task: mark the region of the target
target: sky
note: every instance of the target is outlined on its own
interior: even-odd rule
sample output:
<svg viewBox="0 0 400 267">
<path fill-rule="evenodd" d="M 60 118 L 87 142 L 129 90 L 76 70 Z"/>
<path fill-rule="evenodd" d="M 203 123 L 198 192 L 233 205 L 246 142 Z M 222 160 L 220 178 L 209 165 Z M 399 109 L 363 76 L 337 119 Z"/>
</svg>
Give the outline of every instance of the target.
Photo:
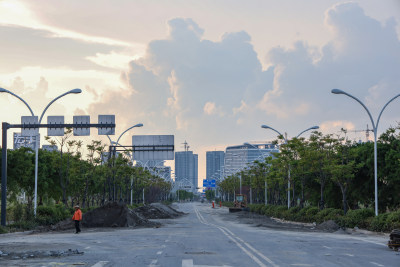
<svg viewBox="0 0 400 267">
<path fill-rule="evenodd" d="M 223 150 L 228 146 L 252 142 L 263 142 L 276 140 L 276 132 L 259 127 L 265 124 L 291 137 L 314 125 L 318 125 L 323 133 L 338 134 L 341 128 L 349 130 L 349 138 L 365 141 L 365 129 L 373 127 L 367 113 L 356 101 L 344 95 L 333 95 L 330 89 L 339 88 L 361 100 L 368 108 L 375 122 L 383 106 L 393 97 L 400 93 L 400 2 L 396 0 L 370 0 L 350 1 L 310 0 L 306 1 L 242 0 L 91 0 L 81 1 L 59 0 L 0 0 L 0 85 L 23 98 L 31 107 L 36 115 L 40 115 L 48 103 L 60 94 L 75 88 L 82 88 L 82 94 L 66 96 L 56 102 L 46 111 L 46 115 L 65 115 L 65 123 L 72 123 L 73 115 L 91 115 L 91 122 L 96 123 L 98 114 L 116 114 L 116 139 L 126 129 L 137 123 L 143 123 L 144 127 L 132 129 L 122 137 L 120 143 L 130 144 L 132 135 L 162 134 L 175 135 L 175 151 L 182 151 L 185 140 L 193 152 L 199 154 L 199 181 L 205 178 L 206 168 L 205 159 L 206 151 Z M 3 122 L 20 123 L 20 116 L 30 115 L 29 110 L 16 98 L 8 94 L 0 94 L 0 118 Z M 400 122 L 400 97 L 387 106 L 378 125 L 378 134 Z M 92 129 L 91 137 L 85 139 L 87 144 L 91 139 L 109 141 Z M 47 131 L 41 129 L 42 137 Z M 174 166 L 170 160 L 167 165 Z"/>
</svg>

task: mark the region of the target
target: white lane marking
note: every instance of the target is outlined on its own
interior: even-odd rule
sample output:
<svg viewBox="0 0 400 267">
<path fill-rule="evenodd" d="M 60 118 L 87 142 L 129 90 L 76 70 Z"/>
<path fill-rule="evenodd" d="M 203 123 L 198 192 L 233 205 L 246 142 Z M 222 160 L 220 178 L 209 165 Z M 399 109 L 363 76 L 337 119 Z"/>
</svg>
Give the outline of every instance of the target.
<svg viewBox="0 0 400 267">
<path fill-rule="evenodd" d="M 152 260 L 151 265 L 150 263 L 149 267 L 155 267 L 157 263 L 158 260 L 156 259 L 154 260 Z"/>
<path fill-rule="evenodd" d="M 354 255 L 352 254 L 343 254 L 349 256 L 350 257 L 354 257 Z"/>
<path fill-rule="evenodd" d="M 183 259 L 182 262 L 182 267 L 220 267 L 220 266 L 203 265 L 194 265 L 193 260 L 194 259 Z M 224 265 L 222 267 L 230 267 L 232 266 Z"/>
<path fill-rule="evenodd" d="M 235 238 L 237 239 L 258 255 L 265 260 L 275 267 L 279 267 L 274 262 L 267 257 L 251 246 L 246 242 L 245 242 L 228 229 L 224 227 L 216 225 L 206 222 L 204 218 L 199 211 L 195 208 L 195 211 L 197 216 L 201 223 L 208 225 L 213 226 L 217 228 L 221 231 L 239 247 L 244 252 L 257 263 L 261 266 L 266 266 L 253 254 L 241 245 Z"/>
<path fill-rule="evenodd" d="M 193 267 L 193 259 L 184 259 L 186 260 L 182 260 L 182 267 Z"/>
<path fill-rule="evenodd" d="M 158 255 L 162 254 L 162 251 L 158 251 L 157 254 Z"/>
<path fill-rule="evenodd" d="M 378 266 L 382 266 L 383 267 L 384 265 L 379 264 L 375 262 L 369 262 L 371 263 Z"/>
<path fill-rule="evenodd" d="M 350 238 L 362 241 L 369 243 L 375 244 L 378 245 L 385 246 L 386 248 L 387 244 L 379 243 L 372 241 L 360 238 L 354 237 L 352 237 Z"/>
<path fill-rule="evenodd" d="M 256 256 L 246 249 L 236 240 L 225 232 L 224 230 L 220 228 L 221 231 L 231 240 L 244 252 L 260 266 L 265 267 L 266 267 Z"/>
<path fill-rule="evenodd" d="M 105 266 L 108 262 L 109 261 L 100 261 L 95 264 L 90 267 L 101 267 Z"/>
<path fill-rule="evenodd" d="M 87 247 L 85 247 L 85 249 L 89 249 L 91 247 L 89 246 Z"/>
<path fill-rule="evenodd" d="M 313 266 L 315 265 L 309 264 L 289 264 L 292 266 Z"/>
<path fill-rule="evenodd" d="M 275 267 L 279 267 L 274 262 L 264 255 L 257 250 L 249 244 L 237 236 L 235 234 L 225 227 L 221 226 L 221 228 L 225 229 L 227 231 L 233 236 L 238 239 L 238 240 L 244 244 L 254 252 L 269 263 Z"/>
<path fill-rule="evenodd" d="M 324 248 L 331 249 L 331 247 L 323 246 Z"/>
</svg>

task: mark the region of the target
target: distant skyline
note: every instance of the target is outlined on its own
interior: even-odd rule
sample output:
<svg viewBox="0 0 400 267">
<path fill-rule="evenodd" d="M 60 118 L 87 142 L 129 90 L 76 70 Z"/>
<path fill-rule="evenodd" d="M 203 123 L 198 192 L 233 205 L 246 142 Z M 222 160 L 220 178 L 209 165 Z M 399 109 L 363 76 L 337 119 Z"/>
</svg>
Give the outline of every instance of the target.
<svg viewBox="0 0 400 267">
<path fill-rule="evenodd" d="M 143 123 L 144 127 L 134 129 L 121 138 L 121 143 L 129 143 L 133 134 L 175 134 L 175 151 L 183 151 L 182 143 L 186 140 L 190 146 L 190 150 L 199 155 L 199 181 L 206 178 L 206 151 L 223 150 L 228 146 L 254 141 L 273 141 L 277 133 L 259 127 L 266 124 L 292 137 L 309 127 L 319 125 L 322 133 L 337 133 L 342 128 L 357 131 L 372 127 L 367 114 L 359 104 L 347 97 L 329 93 L 334 88 L 340 88 L 356 96 L 368 106 L 375 120 L 384 104 L 391 98 L 400 92 L 400 2 L 396 0 L 333 1 L 329 0 L 289 1 L 257 0 L 164 0 L 89 0 L 85 1 L 15 0 L 0 0 L 0 34 L 2 42 L 0 52 L 0 85 L 24 98 L 38 115 L 53 98 L 70 89 L 82 88 L 83 94 L 67 96 L 55 103 L 45 115 L 65 115 L 65 122 L 72 122 L 72 115 L 90 115 L 95 122 L 98 114 L 116 114 L 116 137 L 133 124 Z M 10 95 L 0 94 L 0 120 L 19 124 L 21 115 L 30 115 L 26 107 Z M 379 127 L 379 133 L 400 122 L 400 100 L 395 100 L 383 113 Z M 365 139 L 363 132 L 352 132 L 351 139 Z M 99 139 L 108 144 L 108 139 L 92 133 L 91 139 Z"/>
</svg>

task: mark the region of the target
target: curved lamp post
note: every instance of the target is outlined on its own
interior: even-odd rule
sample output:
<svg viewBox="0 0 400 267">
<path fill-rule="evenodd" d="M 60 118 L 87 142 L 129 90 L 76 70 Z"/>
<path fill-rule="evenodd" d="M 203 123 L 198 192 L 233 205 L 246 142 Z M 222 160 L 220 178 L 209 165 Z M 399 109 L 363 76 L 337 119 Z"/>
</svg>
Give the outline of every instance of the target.
<svg viewBox="0 0 400 267">
<path fill-rule="evenodd" d="M 35 146 L 35 178 L 34 199 L 34 214 L 36 217 L 37 199 L 37 190 L 38 170 L 38 149 L 39 142 L 38 140 L 40 136 L 39 133 L 36 137 Z M 57 100 L 62 97 L 69 94 L 77 94 L 82 92 L 82 90 L 77 88 L 69 91 L 53 99 L 45 108 L 42 113 L 38 122 L 38 124 L 40 124 L 43 117 L 48 108 Z M 23 102 L 27 107 L 31 113 L 32 116 L 35 116 L 32 110 L 25 100 L 22 99 L 22 98 L 8 90 L 3 88 L 0 88 L 0 93 L 3 92 L 8 93 L 14 96 Z"/>
<path fill-rule="evenodd" d="M 374 139 L 374 176 L 375 198 L 375 215 L 378 216 L 378 185 L 377 180 L 378 182 L 377 171 L 377 131 L 380 119 L 383 112 L 388 105 L 390 103 L 398 97 L 400 96 L 400 94 L 397 95 L 390 99 L 384 106 L 380 112 L 378 118 L 376 122 L 376 125 L 375 123 L 370 112 L 366 106 L 357 98 L 354 96 L 339 89 L 333 89 L 332 88 L 331 93 L 336 94 L 343 94 L 355 100 L 360 104 L 361 104 L 368 114 L 369 117 L 371 121 L 373 127 Z"/>
<path fill-rule="evenodd" d="M 266 125 L 262 125 L 261 127 L 265 129 L 269 129 L 274 131 L 279 134 L 278 135 L 283 137 L 285 141 L 285 145 L 286 144 L 288 143 L 288 139 L 284 136 L 278 131 L 271 127 Z M 288 177 L 288 210 L 290 207 L 290 166 L 289 164 Z M 319 126 L 313 126 L 311 127 L 306 129 L 299 133 L 296 137 L 297 138 L 306 131 L 319 129 Z"/>
<path fill-rule="evenodd" d="M 120 145 L 119 142 L 120 139 L 125 133 L 133 128 L 138 127 L 143 127 L 143 125 L 141 122 L 130 127 L 123 132 L 121 133 L 116 142 L 112 141 L 108 134 L 107 136 L 110 142 L 110 145 L 117 144 L 115 145 Z M 133 182 L 133 178 L 131 178 L 131 198 L 130 203 L 132 206 L 133 202 L 132 198 L 133 196 L 132 186 Z M 133 155 L 131 158 L 133 165 Z"/>
</svg>

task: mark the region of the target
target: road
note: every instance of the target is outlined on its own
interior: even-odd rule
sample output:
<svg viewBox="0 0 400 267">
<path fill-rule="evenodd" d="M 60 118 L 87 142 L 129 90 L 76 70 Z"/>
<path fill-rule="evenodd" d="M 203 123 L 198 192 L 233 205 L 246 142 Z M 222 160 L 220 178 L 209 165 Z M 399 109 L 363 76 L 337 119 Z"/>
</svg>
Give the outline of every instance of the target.
<svg viewBox="0 0 400 267">
<path fill-rule="evenodd" d="M 52 257 L 20 259 L 12 260 L 0 257 L 0 266 L 91 266 L 95 267 L 110 266 L 178 266 L 186 267 L 215 266 L 348 266 L 400 266 L 400 253 L 389 250 L 386 246 L 387 237 L 376 235 L 355 235 L 302 231 L 292 231 L 273 229 L 240 223 L 235 215 L 227 215 L 227 208 L 211 208 L 210 204 L 196 203 L 180 203 L 178 209 L 188 214 L 179 218 L 163 220 L 163 226 L 159 228 L 123 229 L 83 229 L 83 233 L 76 235 L 71 231 L 32 234 L 20 233 L 0 235 L 0 248 L 5 251 L 54 250 L 61 250 L 76 249 L 85 253 L 81 255 L 75 255 L 64 257 Z"/>
</svg>

